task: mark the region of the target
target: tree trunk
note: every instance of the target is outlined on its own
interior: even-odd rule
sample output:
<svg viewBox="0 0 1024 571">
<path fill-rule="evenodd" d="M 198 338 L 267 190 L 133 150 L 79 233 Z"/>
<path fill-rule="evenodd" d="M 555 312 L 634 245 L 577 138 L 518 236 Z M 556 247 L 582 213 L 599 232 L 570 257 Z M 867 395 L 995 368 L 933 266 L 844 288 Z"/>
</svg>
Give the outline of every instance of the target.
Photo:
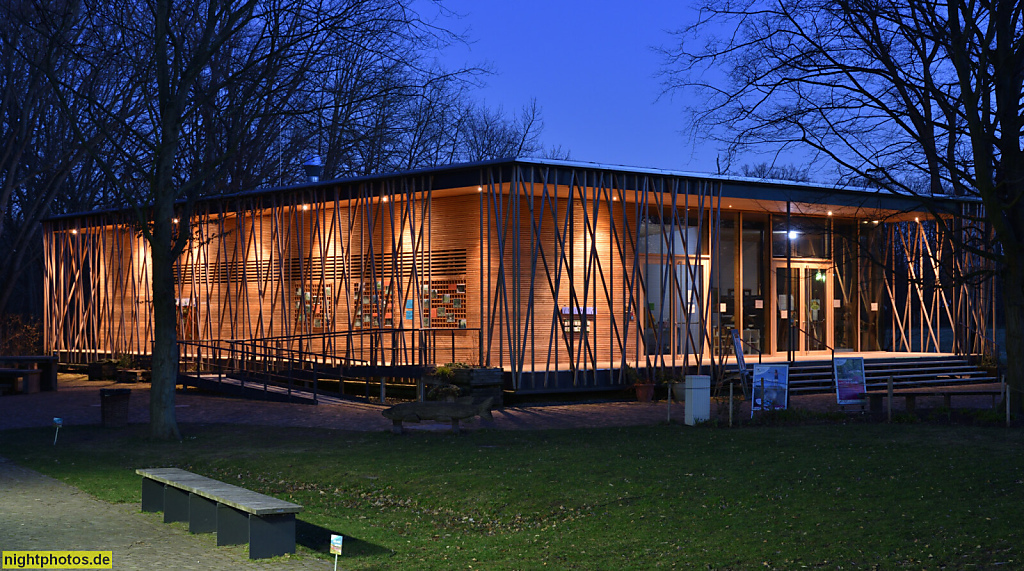
<svg viewBox="0 0 1024 571">
<path fill-rule="evenodd" d="M 1015 413 L 1020 413 L 1024 404 L 1024 337 L 1024 261 L 1008 255 L 1005 260 L 1005 270 L 1003 274 L 1003 295 L 1005 322 L 1005 340 L 1007 359 L 1006 379 L 1010 388 L 1011 410 Z"/>
<path fill-rule="evenodd" d="M 150 427 L 152 437 L 163 440 L 180 440 L 181 436 L 176 422 L 175 403 L 175 394 L 179 364 L 176 330 L 172 251 L 171 246 L 171 215 L 161 216 L 158 207 L 153 228 L 153 239 L 150 245 L 152 254 L 152 280 L 154 331 L 154 345 L 152 349 L 152 384 L 150 404 Z"/>
</svg>

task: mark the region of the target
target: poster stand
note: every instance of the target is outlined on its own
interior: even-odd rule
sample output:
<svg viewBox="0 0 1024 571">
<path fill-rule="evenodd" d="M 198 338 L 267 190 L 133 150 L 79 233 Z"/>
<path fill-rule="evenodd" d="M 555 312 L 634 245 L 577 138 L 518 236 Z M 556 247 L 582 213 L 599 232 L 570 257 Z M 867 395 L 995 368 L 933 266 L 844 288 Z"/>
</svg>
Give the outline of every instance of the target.
<svg viewBox="0 0 1024 571">
<path fill-rule="evenodd" d="M 833 359 L 837 401 L 838 405 L 866 405 L 866 380 L 863 357 L 843 357 Z"/>
</svg>

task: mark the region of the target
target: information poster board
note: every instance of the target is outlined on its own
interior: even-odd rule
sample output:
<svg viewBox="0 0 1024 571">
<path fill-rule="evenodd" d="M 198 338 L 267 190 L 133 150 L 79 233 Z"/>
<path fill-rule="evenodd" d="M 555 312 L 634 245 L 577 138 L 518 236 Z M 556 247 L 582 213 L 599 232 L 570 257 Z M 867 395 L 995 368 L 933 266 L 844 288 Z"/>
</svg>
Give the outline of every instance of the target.
<svg viewBox="0 0 1024 571">
<path fill-rule="evenodd" d="M 866 397 L 859 396 L 866 392 L 866 379 L 864 369 L 864 359 L 860 357 L 834 358 L 834 374 L 836 385 L 838 405 L 851 405 L 862 404 L 866 403 Z"/>
<path fill-rule="evenodd" d="M 753 366 L 753 378 L 751 415 L 758 411 L 777 410 L 788 408 L 788 364 L 758 364 Z"/>
</svg>

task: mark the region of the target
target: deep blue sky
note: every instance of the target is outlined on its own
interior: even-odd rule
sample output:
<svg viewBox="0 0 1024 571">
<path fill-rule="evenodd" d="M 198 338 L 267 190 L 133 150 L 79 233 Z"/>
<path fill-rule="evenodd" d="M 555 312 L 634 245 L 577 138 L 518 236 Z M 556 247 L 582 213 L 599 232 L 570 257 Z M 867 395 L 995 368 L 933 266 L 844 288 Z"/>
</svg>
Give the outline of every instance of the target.
<svg viewBox="0 0 1024 571">
<path fill-rule="evenodd" d="M 573 160 L 623 165 L 714 172 L 716 154 L 712 145 L 693 144 L 685 133 L 686 119 L 682 112 L 683 103 L 664 97 L 658 100 L 662 88 L 656 75 L 662 58 L 650 48 L 671 43 L 667 31 L 681 26 L 694 17 L 689 1 L 601 1 L 575 2 L 556 0 L 447 0 L 444 5 L 465 16 L 448 26 L 455 30 L 466 29 L 472 42 L 469 46 L 454 46 L 446 55 L 448 65 L 489 63 L 495 72 L 476 96 L 491 106 L 502 106 L 507 113 L 516 111 L 535 97 L 543 112 L 545 146 L 559 145 L 570 151 Z"/>
</svg>

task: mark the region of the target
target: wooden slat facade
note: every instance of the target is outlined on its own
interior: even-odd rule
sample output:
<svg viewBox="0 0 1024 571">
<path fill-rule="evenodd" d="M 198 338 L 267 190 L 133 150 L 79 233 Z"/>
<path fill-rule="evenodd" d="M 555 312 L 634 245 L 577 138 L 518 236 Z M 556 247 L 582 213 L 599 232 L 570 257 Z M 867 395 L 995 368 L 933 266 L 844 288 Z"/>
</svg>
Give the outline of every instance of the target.
<svg viewBox="0 0 1024 571">
<path fill-rule="evenodd" d="M 624 364 L 648 371 L 720 364 L 726 354 L 716 325 L 732 302 L 726 291 L 742 292 L 752 276 L 743 277 L 747 220 L 759 220 L 763 252 L 755 264 L 763 274 L 781 258 L 770 250 L 773 224 L 792 211 L 819 218 L 828 231 L 830 252 L 819 263 L 829 265 L 837 301 L 843 289 L 848 350 L 868 350 L 882 339 L 891 351 L 952 351 L 967 355 L 993 351 L 995 281 L 953 279 L 992 269 L 984 257 L 953 248 L 950 233 L 970 234 L 989 246 L 984 228 L 957 219 L 948 231 L 899 205 L 874 196 L 871 208 L 861 195 L 728 179 L 540 161 L 505 161 L 216 197 L 200 201 L 191 223 L 192 241 L 177 263 L 178 335 L 185 350 L 242 347 L 251 352 L 296 355 L 312 361 L 345 360 L 367 364 L 408 365 L 455 362 L 504 368 L 510 374 L 509 387 L 522 392 L 595 389 L 622 385 Z M 105 212 L 55 218 L 45 224 L 47 348 L 72 362 L 120 354 L 148 354 L 152 340 L 149 255 L 129 212 Z M 779 315 L 778 299 L 763 278 L 755 293 L 767 321 Z M 669 306 L 679 308 L 671 332 L 651 326 Z M 743 329 L 747 311 L 738 300 L 728 315 L 733 325 Z M 761 324 L 764 350 L 777 352 L 767 325 Z M 840 226 L 851 237 L 840 254 Z M 862 333 L 869 325 L 885 333 L 870 338 Z M 866 291 L 886 307 L 871 308 Z"/>
</svg>

